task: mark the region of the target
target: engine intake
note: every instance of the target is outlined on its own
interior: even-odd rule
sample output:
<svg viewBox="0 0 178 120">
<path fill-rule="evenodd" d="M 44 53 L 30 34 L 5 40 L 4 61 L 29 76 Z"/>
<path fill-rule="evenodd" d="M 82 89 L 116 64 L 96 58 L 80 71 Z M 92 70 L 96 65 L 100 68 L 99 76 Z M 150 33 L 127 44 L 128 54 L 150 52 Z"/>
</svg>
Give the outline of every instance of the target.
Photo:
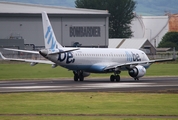
<svg viewBox="0 0 178 120">
<path fill-rule="evenodd" d="M 146 70 L 143 66 L 139 65 L 138 65 L 134 67 L 128 71 L 129 75 L 134 78 L 138 78 L 142 77 L 146 74 Z"/>
</svg>

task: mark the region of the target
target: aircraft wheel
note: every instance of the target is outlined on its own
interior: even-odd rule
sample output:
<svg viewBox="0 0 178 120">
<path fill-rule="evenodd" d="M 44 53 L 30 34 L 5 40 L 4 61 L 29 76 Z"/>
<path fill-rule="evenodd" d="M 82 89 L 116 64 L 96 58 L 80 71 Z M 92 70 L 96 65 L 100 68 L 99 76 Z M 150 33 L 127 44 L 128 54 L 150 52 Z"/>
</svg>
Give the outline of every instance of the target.
<svg viewBox="0 0 178 120">
<path fill-rule="evenodd" d="M 78 75 L 74 75 L 74 81 L 78 81 Z"/>
<path fill-rule="evenodd" d="M 134 78 L 135 81 L 139 81 L 139 78 Z"/>
<path fill-rule="evenodd" d="M 79 78 L 80 81 L 84 81 L 84 78 L 82 74 Z"/>
<path fill-rule="evenodd" d="M 121 76 L 117 75 L 114 77 L 116 78 L 116 82 L 119 82 L 120 81 L 120 77 Z"/>
<path fill-rule="evenodd" d="M 115 78 L 115 76 L 113 75 L 110 76 L 110 81 L 113 82 L 114 82 Z"/>
</svg>

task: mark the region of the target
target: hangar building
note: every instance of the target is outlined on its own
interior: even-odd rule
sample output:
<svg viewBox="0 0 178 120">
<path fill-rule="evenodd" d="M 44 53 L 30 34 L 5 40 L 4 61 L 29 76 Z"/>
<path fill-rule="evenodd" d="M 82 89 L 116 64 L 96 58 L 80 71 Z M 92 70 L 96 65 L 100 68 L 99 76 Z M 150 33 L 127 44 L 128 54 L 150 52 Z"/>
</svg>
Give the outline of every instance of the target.
<svg viewBox="0 0 178 120">
<path fill-rule="evenodd" d="M 55 33 L 57 40 L 64 46 L 75 46 L 80 45 L 84 47 L 108 47 L 108 29 L 109 15 L 108 11 L 104 10 L 96 10 L 82 9 L 74 8 L 58 7 L 42 5 L 26 4 L 21 3 L 5 2 L 0 2 L 0 40 L 4 39 L 4 43 L 8 39 L 16 40 L 17 39 L 24 39 L 24 43 L 30 45 L 35 45 L 35 47 L 44 47 L 43 31 L 42 24 L 42 20 L 41 11 L 46 11 L 47 12 Z M 2 47 L 2 41 L 0 45 Z M 11 42 L 8 43 L 11 45 Z"/>
</svg>

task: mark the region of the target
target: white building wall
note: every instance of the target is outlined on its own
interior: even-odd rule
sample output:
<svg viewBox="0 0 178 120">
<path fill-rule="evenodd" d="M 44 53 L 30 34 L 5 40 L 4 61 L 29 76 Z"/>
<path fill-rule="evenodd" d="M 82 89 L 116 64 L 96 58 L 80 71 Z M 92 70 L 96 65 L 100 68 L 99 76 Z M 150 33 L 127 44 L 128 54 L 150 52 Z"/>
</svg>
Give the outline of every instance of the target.
<svg viewBox="0 0 178 120">
<path fill-rule="evenodd" d="M 133 38 L 146 38 L 151 42 L 153 46 L 157 47 L 158 45 L 161 41 L 163 36 L 168 32 L 169 28 L 169 17 L 167 16 L 136 16 L 132 22 L 132 28 L 133 34 Z"/>
<path fill-rule="evenodd" d="M 136 16 L 133 20 L 131 26 L 132 24 L 131 28 L 133 32 L 133 37 L 136 38 L 144 38 L 144 33 L 145 35 L 144 31 L 145 33 L 145 27 L 143 22 L 141 18 L 140 20 L 140 18 Z"/>
</svg>

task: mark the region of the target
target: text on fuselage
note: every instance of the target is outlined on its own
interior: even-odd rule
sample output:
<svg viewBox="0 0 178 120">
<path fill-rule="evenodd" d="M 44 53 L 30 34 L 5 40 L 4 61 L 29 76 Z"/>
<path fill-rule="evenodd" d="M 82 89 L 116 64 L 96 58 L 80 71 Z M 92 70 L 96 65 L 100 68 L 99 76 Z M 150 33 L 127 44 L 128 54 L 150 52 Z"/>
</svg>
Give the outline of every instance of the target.
<svg viewBox="0 0 178 120">
<path fill-rule="evenodd" d="M 58 59 L 60 62 L 64 62 L 65 60 L 66 64 L 74 63 L 75 62 L 75 58 L 73 58 L 73 54 L 70 52 L 67 52 L 63 53 L 59 53 Z"/>
<path fill-rule="evenodd" d="M 139 54 L 137 53 L 130 52 L 130 54 L 127 50 L 125 53 L 126 53 L 127 61 L 130 62 L 141 61 L 141 58 Z"/>
</svg>

